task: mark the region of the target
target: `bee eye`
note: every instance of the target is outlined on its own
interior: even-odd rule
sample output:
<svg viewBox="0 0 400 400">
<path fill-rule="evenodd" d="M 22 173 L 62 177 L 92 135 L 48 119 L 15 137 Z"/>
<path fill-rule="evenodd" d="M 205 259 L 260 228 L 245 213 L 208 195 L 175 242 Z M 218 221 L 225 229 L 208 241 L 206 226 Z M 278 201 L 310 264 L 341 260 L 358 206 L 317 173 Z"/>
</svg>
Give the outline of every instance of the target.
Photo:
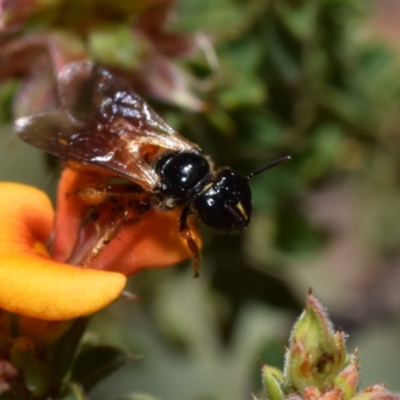
<svg viewBox="0 0 400 400">
<path fill-rule="evenodd" d="M 167 195 L 173 197 L 181 198 L 186 196 L 190 196 L 190 190 L 200 183 L 210 172 L 210 165 L 205 157 L 194 153 L 184 153 L 171 153 L 158 160 L 156 164 L 156 170 L 161 179 L 161 190 Z"/>
<path fill-rule="evenodd" d="M 252 210 L 251 199 L 251 191 L 246 178 L 234 171 L 227 169 L 221 169 L 217 174 L 215 181 L 201 193 L 199 194 L 193 202 L 193 209 L 198 219 L 211 228 L 220 231 L 239 231 L 244 229 L 249 225 Z"/>
</svg>

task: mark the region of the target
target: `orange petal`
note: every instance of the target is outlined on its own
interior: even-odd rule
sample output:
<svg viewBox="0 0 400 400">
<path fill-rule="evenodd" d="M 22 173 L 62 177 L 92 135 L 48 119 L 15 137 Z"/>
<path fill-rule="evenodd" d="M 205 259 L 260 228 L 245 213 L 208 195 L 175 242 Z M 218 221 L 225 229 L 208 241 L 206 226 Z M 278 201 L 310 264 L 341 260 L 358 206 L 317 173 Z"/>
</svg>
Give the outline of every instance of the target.
<svg viewBox="0 0 400 400">
<path fill-rule="evenodd" d="M 90 264 L 90 268 L 106 269 L 120 272 L 128 276 L 144 268 L 159 268 L 171 265 L 192 257 L 185 240 L 178 233 L 178 221 L 181 210 L 177 209 L 169 212 L 162 212 L 154 209 L 143 214 L 137 222 L 124 225 L 118 233 L 117 237 L 112 240 Z M 54 253 L 57 260 L 68 259 L 76 242 L 83 216 L 88 207 L 76 194 L 77 190 L 87 186 L 99 186 L 105 183 L 107 176 L 77 171 L 67 167 L 63 172 L 58 191 L 56 224 L 55 229 Z M 191 224 L 192 231 L 199 246 L 202 244 L 196 225 Z"/>
<path fill-rule="evenodd" d="M 93 260 L 91 267 L 98 268 L 121 272 L 128 276 L 144 268 L 160 268 L 172 265 L 194 256 L 188 248 L 186 242 L 178 233 L 178 221 L 180 213 L 179 209 L 168 212 L 163 212 L 155 210 L 148 211 L 138 222 L 131 226 L 128 225 L 123 228 L 114 240 L 107 245 L 99 256 Z M 197 232 L 197 227 L 192 227 L 192 232 Z M 199 243 L 199 236 L 197 240 Z"/>
<path fill-rule="evenodd" d="M 19 314 L 46 320 L 58 320 L 71 319 L 90 314 L 102 308 L 114 300 L 121 293 L 127 279 L 122 274 L 75 267 L 55 261 L 45 254 L 45 248 L 43 244 L 50 236 L 53 217 L 53 213 L 50 202 L 44 193 L 32 187 L 10 183 L 0 183 L 0 307 Z"/>
<path fill-rule="evenodd" d="M 0 182 L 0 253 L 9 253 L 18 252 L 22 250 L 31 252 L 35 243 L 46 243 L 50 235 L 52 227 L 54 215 L 50 201 L 44 193 L 35 188 L 13 183 Z"/>
<path fill-rule="evenodd" d="M 53 255 L 55 259 L 63 261 L 68 259 L 76 244 L 79 230 L 82 223 L 82 219 L 88 207 L 76 194 L 77 189 L 87 186 L 98 186 L 104 184 L 104 175 L 94 174 L 79 172 L 70 168 L 65 168 L 60 179 L 58 187 L 55 223 L 54 230 L 55 234 L 53 246 Z"/>
</svg>

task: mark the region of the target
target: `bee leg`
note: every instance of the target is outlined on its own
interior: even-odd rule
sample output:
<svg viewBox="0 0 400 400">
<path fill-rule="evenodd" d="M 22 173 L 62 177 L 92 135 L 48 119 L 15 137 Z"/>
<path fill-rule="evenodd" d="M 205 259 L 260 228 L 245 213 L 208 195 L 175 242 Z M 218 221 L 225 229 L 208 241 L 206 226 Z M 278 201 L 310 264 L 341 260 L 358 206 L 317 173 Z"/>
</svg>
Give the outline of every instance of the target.
<svg viewBox="0 0 400 400">
<path fill-rule="evenodd" d="M 117 235 L 120 230 L 124 224 L 133 219 L 132 214 L 126 211 L 123 214 L 116 218 L 105 227 L 102 234 L 97 240 L 91 247 L 89 252 L 83 260 L 78 263 L 78 265 L 83 266 L 88 266 L 101 252 Z"/>
<path fill-rule="evenodd" d="M 180 216 L 179 223 L 179 233 L 186 241 L 188 248 L 192 252 L 193 256 L 193 260 L 194 276 L 195 278 L 199 277 L 200 261 L 200 250 L 196 242 L 193 238 L 190 227 L 187 221 L 189 216 L 191 212 L 189 208 L 184 208 Z"/>
<path fill-rule="evenodd" d="M 112 192 L 110 189 L 107 193 L 109 196 L 105 201 L 95 206 L 90 206 L 88 215 L 83 219 L 80 231 L 79 239 L 70 260 L 71 264 L 86 266 L 90 264 L 112 240 L 116 238 L 121 228 L 127 223 L 135 223 L 140 217 L 144 213 L 151 208 L 151 202 L 145 193 Z M 112 197 L 110 194 L 116 193 Z"/>
</svg>

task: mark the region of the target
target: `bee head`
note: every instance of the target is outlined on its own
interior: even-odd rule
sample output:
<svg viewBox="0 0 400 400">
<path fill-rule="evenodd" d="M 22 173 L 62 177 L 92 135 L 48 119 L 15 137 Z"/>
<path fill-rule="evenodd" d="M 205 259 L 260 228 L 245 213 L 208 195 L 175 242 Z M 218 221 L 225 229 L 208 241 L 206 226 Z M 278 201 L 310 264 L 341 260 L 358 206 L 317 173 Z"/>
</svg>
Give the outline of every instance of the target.
<svg viewBox="0 0 400 400">
<path fill-rule="evenodd" d="M 223 232 L 229 232 L 240 231 L 246 228 L 249 224 L 252 210 L 251 197 L 251 192 L 247 178 L 236 172 L 228 168 L 224 168 L 217 171 L 212 181 L 204 185 L 203 189 L 193 200 L 191 206 L 192 210 L 200 221 L 212 229 Z"/>
<path fill-rule="evenodd" d="M 228 168 L 222 168 L 215 173 L 212 180 L 204 184 L 202 190 L 193 200 L 191 204 L 192 210 L 200 221 L 210 228 L 223 232 L 231 232 L 244 230 L 250 222 L 252 210 L 251 193 L 249 182 L 253 177 L 275 166 L 291 160 L 291 156 L 284 156 L 269 163 L 247 176 L 244 176 Z"/>
</svg>

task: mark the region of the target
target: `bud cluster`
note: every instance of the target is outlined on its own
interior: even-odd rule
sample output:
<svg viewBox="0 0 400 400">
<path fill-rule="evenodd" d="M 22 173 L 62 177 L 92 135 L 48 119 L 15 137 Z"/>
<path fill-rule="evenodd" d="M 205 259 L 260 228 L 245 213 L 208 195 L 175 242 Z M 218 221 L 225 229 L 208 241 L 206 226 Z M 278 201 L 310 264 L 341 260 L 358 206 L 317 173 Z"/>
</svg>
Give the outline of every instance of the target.
<svg viewBox="0 0 400 400">
<path fill-rule="evenodd" d="M 286 353 L 284 372 L 267 365 L 262 365 L 262 378 L 269 400 L 355 400 L 370 400 L 375 399 L 400 400 L 400 395 L 390 394 L 384 385 L 375 385 L 368 388 L 363 391 L 359 391 L 360 377 L 359 363 L 356 354 L 348 354 L 345 347 L 345 334 L 339 330 L 335 332 L 324 308 L 317 298 L 310 291 L 305 309 L 294 326 Z"/>
</svg>

